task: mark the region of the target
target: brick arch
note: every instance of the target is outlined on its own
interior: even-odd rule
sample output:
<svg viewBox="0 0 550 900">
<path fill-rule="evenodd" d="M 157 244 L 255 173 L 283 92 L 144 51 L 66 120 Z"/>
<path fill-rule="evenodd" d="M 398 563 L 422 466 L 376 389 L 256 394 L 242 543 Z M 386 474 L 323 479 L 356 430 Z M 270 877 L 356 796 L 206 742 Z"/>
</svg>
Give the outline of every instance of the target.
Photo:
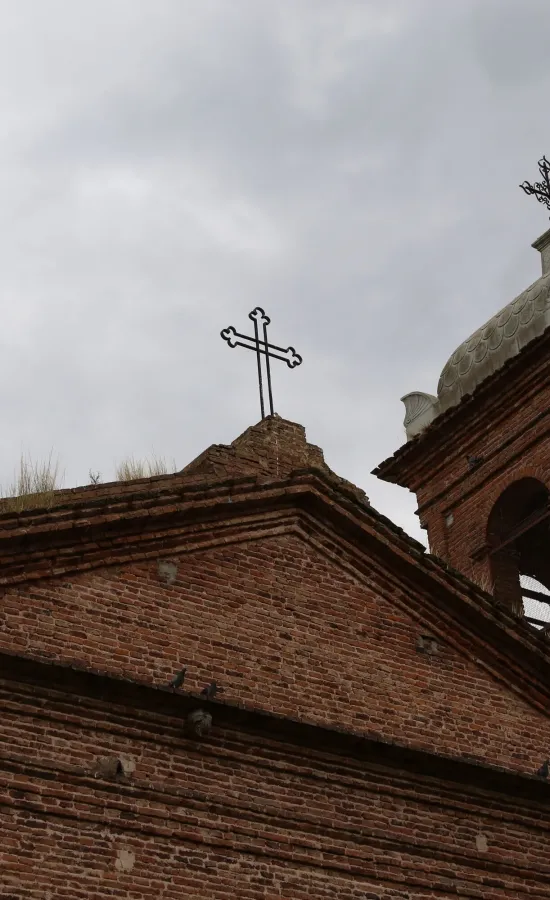
<svg viewBox="0 0 550 900">
<path fill-rule="evenodd" d="M 538 476 L 525 474 L 510 480 L 507 486 L 502 488 L 487 517 L 486 540 L 489 550 L 490 568 L 495 598 L 518 614 L 523 612 L 522 590 L 520 580 L 521 575 L 530 575 L 550 589 L 550 564 L 546 561 L 549 555 L 550 489 Z"/>
<path fill-rule="evenodd" d="M 487 485 L 483 492 L 484 494 L 481 505 L 485 520 L 488 524 L 490 517 L 495 505 L 509 488 L 521 481 L 534 480 L 544 486 L 550 494 L 550 478 L 548 475 L 548 467 L 530 467 L 522 466 L 520 471 L 509 471 L 498 479 L 491 486 Z"/>
</svg>

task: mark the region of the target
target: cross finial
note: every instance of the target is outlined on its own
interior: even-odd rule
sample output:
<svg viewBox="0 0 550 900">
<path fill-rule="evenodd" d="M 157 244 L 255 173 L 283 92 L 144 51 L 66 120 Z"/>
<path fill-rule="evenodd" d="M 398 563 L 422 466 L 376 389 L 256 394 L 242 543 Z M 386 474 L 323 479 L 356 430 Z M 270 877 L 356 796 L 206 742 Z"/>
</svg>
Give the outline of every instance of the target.
<svg viewBox="0 0 550 900">
<path fill-rule="evenodd" d="M 256 351 L 261 411 L 262 420 L 265 416 L 261 359 L 261 355 L 265 355 L 265 363 L 270 415 L 274 415 L 270 367 L 270 357 L 285 361 L 290 368 L 294 368 L 302 363 L 302 357 L 290 346 L 286 349 L 273 344 L 269 344 L 267 340 L 267 326 L 271 321 L 262 308 L 257 307 L 249 313 L 249 317 L 254 323 L 254 337 L 250 337 L 236 331 L 233 326 L 221 330 L 221 337 L 232 347 L 240 346 Z M 263 340 L 260 339 L 260 325 L 262 328 Z"/>
<path fill-rule="evenodd" d="M 539 170 L 542 181 L 532 185 L 525 180 L 520 186 L 526 194 L 535 196 L 538 201 L 545 204 L 550 211 L 550 163 L 544 155 L 538 162 Z"/>
</svg>

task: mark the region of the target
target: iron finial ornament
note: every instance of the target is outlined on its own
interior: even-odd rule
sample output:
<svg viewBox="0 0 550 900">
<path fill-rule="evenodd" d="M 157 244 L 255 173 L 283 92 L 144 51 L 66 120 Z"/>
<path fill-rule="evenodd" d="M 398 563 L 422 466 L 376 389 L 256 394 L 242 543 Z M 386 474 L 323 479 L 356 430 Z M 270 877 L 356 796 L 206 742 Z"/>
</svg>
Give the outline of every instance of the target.
<svg viewBox="0 0 550 900">
<path fill-rule="evenodd" d="M 550 163 L 544 155 L 538 162 L 539 170 L 542 180 L 532 185 L 525 180 L 520 186 L 526 194 L 535 196 L 538 201 L 545 204 L 548 210 L 550 210 Z"/>
<path fill-rule="evenodd" d="M 254 322 L 254 336 L 252 337 L 237 332 L 233 326 L 221 330 L 221 336 L 231 348 L 239 346 L 256 351 L 261 413 L 261 417 L 265 419 L 265 412 L 261 358 L 263 353 L 265 359 L 266 377 L 270 415 L 274 414 L 271 380 L 270 363 L 270 358 L 282 359 L 292 369 L 302 364 L 302 357 L 290 346 L 285 349 L 276 345 L 268 343 L 267 336 L 267 327 L 271 321 L 262 308 L 257 307 L 249 313 L 249 318 Z M 260 336 L 260 326 L 262 330 L 262 340 Z"/>
</svg>

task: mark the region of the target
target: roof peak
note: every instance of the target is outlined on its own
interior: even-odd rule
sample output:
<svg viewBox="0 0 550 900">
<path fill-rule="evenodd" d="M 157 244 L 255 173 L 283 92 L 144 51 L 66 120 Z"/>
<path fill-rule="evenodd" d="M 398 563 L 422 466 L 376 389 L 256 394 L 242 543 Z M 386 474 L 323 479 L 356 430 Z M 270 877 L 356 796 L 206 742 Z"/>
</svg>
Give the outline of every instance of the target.
<svg viewBox="0 0 550 900">
<path fill-rule="evenodd" d="M 312 467 L 328 470 L 320 447 L 307 443 L 304 426 L 282 418 L 276 413 L 263 418 L 256 424 L 248 428 L 229 444 L 213 444 L 181 470 L 181 474 L 233 476 L 249 473 L 271 475 L 275 477 L 288 475 L 291 471 L 306 467 Z"/>
<path fill-rule="evenodd" d="M 8 498 L 0 502 L 0 515 L 12 518 L 48 515 L 57 509 L 87 505 L 108 504 L 117 499 L 149 491 L 153 494 L 167 490 L 171 486 L 178 489 L 186 484 L 236 482 L 249 479 L 284 481 L 296 473 L 315 470 L 323 474 L 363 505 L 370 506 L 368 498 L 362 489 L 338 475 L 325 463 L 322 448 L 307 442 L 304 426 L 272 414 L 247 429 L 229 444 L 212 444 L 182 469 L 175 473 L 62 489 L 53 492 L 49 504 L 26 508 L 20 512 L 8 507 Z"/>
<path fill-rule="evenodd" d="M 256 424 L 248 428 L 230 444 L 213 444 L 186 466 L 180 474 L 196 476 L 210 476 L 228 478 L 250 475 L 284 479 L 293 473 L 305 469 L 316 469 L 323 472 L 353 493 L 360 502 L 370 506 L 368 498 L 362 489 L 333 472 L 325 462 L 323 452 L 319 446 L 308 443 L 304 426 L 282 418 L 275 413 L 262 419 Z"/>
</svg>

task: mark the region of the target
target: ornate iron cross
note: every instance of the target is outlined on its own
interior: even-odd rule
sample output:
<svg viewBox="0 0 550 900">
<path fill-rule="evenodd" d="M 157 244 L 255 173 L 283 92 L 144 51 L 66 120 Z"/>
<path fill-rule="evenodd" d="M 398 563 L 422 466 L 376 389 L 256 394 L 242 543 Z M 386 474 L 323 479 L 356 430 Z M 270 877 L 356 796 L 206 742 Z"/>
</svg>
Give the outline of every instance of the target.
<svg viewBox="0 0 550 900">
<path fill-rule="evenodd" d="M 544 155 L 538 162 L 539 170 L 542 181 L 532 185 L 526 181 L 520 185 L 526 194 L 535 196 L 538 201 L 545 204 L 550 211 L 550 163 Z"/>
<path fill-rule="evenodd" d="M 302 357 L 290 346 L 286 349 L 273 344 L 269 344 L 267 338 L 267 327 L 271 321 L 262 308 L 256 307 L 248 316 L 254 323 L 254 338 L 237 332 L 233 326 L 221 330 L 221 336 L 232 348 L 239 346 L 256 351 L 261 411 L 262 419 L 265 418 L 261 358 L 262 353 L 265 357 L 265 363 L 270 415 L 274 415 L 270 367 L 270 357 L 285 361 L 290 368 L 294 368 L 302 363 Z M 262 329 L 263 339 L 260 339 L 260 325 Z"/>
</svg>

